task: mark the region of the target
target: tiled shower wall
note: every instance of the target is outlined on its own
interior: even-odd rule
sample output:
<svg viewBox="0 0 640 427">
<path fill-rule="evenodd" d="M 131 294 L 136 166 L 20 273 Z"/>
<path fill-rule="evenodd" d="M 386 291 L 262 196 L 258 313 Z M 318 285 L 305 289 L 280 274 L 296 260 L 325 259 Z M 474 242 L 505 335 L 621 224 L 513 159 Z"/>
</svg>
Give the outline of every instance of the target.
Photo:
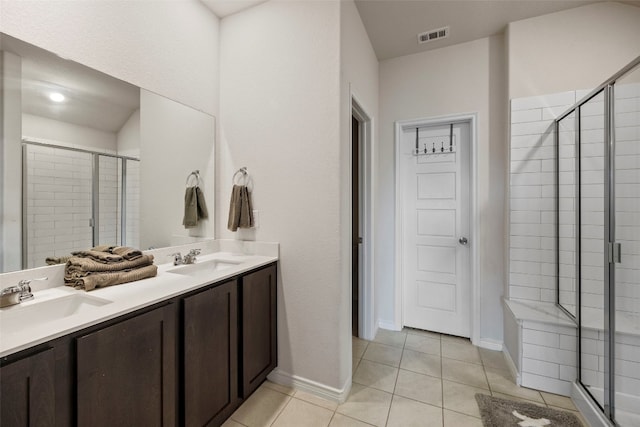
<svg viewBox="0 0 640 427">
<path fill-rule="evenodd" d="M 91 154 L 26 144 L 27 168 L 27 268 L 45 265 L 45 258 L 52 256 L 58 257 L 68 255 L 74 249 L 92 247 L 92 230 L 89 223 L 91 216 L 91 195 L 92 165 Z"/>
<path fill-rule="evenodd" d="M 587 93 L 578 91 L 545 96 L 515 99 L 511 103 L 511 187 L 510 268 L 509 297 L 516 300 L 556 302 L 555 203 L 555 154 L 553 128 L 553 120 Z M 615 91 L 616 155 L 616 229 L 618 240 L 623 246 L 623 263 L 616 266 L 617 310 L 635 315 L 640 312 L 640 270 L 640 230 L 638 226 L 640 206 L 640 84 L 619 85 Z M 582 306 L 599 310 L 603 308 L 604 160 L 604 111 L 603 96 L 599 95 L 582 107 L 581 133 L 581 181 L 582 203 L 581 210 Z M 559 191 L 560 229 L 560 276 L 563 283 L 560 299 L 570 307 L 576 298 L 568 290 L 575 289 L 575 180 L 575 119 L 573 114 L 560 124 L 560 186 Z"/>
</svg>

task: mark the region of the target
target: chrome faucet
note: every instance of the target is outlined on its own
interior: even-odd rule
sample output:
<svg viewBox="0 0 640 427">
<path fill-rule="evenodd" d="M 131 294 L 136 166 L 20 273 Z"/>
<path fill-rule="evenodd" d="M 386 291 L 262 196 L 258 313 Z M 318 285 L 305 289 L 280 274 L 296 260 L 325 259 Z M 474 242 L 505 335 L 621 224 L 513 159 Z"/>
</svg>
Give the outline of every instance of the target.
<svg viewBox="0 0 640 427">
<path fill-rule="evenodd" d="M 21 303 L 21 302 L 33 299 L 34 297 L 31 291 L 30 284 L 32 280 L 48 280 L 47 276 L 42 278 L 27 280 L 20 280 L 17 285 L 11 286 L 4 289 L 0 292 L 0 307 L 4 307 Z"/>
<path fill-rule="evenodd" d="M 175 266 L 183 264 L 192 264 L 196 262 L 196 256 L 201 253 L 201 249 L 191 249 L 189 253 L 183 257 L 180 252 L 168 255 L 174 257 L 173 263 Z"/>
<path fill-rule="evenodd" d="M 184 256 L 183 260 L 184 264 L 192 264 L 196 262 L 196 256 L 200 254 L 201 253 L 201 249 L 191 249 L 189 253 L 188 254 Z"/>
</svg>

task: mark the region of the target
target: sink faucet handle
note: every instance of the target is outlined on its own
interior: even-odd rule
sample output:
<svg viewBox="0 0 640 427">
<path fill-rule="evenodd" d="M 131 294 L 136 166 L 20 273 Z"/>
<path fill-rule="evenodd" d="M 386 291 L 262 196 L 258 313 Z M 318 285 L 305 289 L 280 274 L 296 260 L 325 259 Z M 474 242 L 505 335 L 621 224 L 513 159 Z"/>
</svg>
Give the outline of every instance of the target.
<svg viewBox="0 0 640 427">
<path fill-rule="evenodd" d="M 43 281 L 48 280 L 48 277 L 41 277 L 43 278 L 26 279 L 20 280 L 18 283 L 19 286 L 28 286 L 33 281 Z"/>
<path fill-rule="evenodd" d="M 201 249 L 199 248 L 195 248 L 197 249 L 191 249 L 189 253 L 191 255 L 199 255 L 201 253 Z"/>
<path fill-rule="evenodd" d="M 173 257 L 173 261 L 174 265 L 178 265 L 183 263 L 183 259 L 181 253 L 179 252 L 177 252 L 172 254 L 166 255 Z"/>
</svg>

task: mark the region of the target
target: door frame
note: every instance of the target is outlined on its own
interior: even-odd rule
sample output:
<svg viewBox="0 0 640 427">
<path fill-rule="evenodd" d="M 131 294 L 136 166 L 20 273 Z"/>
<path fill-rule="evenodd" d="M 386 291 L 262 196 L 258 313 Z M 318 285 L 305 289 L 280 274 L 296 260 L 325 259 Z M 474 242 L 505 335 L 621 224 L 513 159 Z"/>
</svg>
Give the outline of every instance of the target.
<svg viewBox="0 0 640 427">
<path fill-rule="evenodd" d="M 402 134 L 405 129 L 421 126 L 433 126 L 464 122 L 469 124 L 470 130 L 470 139 L 469 143 L 470 151 L 470 199 L 469 203 L 470 209 L 470 276 L 472 293 L 471 298 L 471 313 L 470 320 L 471 342 L 476 345 L 480 345 L 480 293 L 478 280 L 479 264 L 479 219 L 477 201 L 478 164 L 477 135 L 477 113 L 465 113 L 459 114 L 421 118 L 395 121 L 395 282 L 394 321 L 396 330 L 401 330 L 404 325 L 403 306 L 403 273 L 402 269 L 403 261 L 402 239 L 404 228 L 402 217 L 403 205 L 402 192 L 400 186 L 400 151 L 402 139 Z"/>
<path fill-rule="evenodd" d="M 360 174 L 360 226 L 363 231 L 363 243 L 360 250 L 361 258 L 359 280 L 360 284 L 359 303 L 359 335 L 361 339 L 373 340 L 376 332 L 374 289 L 374 267 L 373 263 L 374 243 L 374 214 L 373 209 L 374 203 L 373 180 L 375 168 L 374 163 L 374 146 L 373 142 L 374 130 L 374 124 L 372 116 L 367 113 L 368 110 L 352 90 L 350 89 L 351 113 L 360 123 Z M 351 160 L 353 155 L 351 143 L 349 148 Z M 349 124 L 349 135 L 351 135 L 351 118 Z"/>
</svg>

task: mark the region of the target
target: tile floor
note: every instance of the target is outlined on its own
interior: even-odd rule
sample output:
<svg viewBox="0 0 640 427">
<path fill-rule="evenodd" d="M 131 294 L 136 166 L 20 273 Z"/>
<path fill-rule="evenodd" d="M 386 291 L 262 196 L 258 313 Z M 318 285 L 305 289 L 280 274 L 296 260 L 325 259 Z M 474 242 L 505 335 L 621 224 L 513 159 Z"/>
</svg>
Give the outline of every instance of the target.
<svg viewBox="0 0 640 427">
<path fill-rule="evenodd" d="M 587 427 L 587 425 L 569 398 L 520 387 L 513 382 L 501 352 L 491 351 L 472 346 L 470 340 L 411 329 L 400 332 L 380 330 L 373 342 L 353 338 L 353 386 L 348 400 L 341 405 L 292 388 L 284 387 L 267 381 L 233 414 L 223 427 L 256 427 L 260 426 L 325 427 L 409 426 L 431 427 L 483 427 L 474 395 L 480 393 L 516 400 L 522 400 L 575 413 Z"/>
</svg>

